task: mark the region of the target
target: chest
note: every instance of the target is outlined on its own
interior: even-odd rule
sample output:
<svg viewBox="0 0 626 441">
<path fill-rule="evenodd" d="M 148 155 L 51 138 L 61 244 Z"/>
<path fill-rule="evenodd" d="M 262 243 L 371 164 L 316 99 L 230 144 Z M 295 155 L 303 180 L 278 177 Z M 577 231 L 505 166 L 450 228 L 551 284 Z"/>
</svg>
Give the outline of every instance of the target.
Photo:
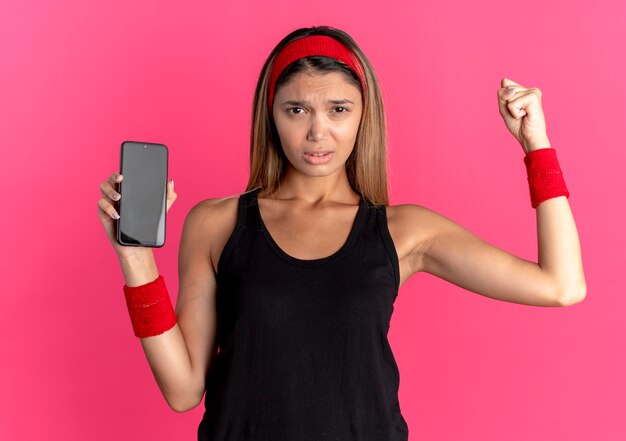
<svg viewBox="0 0 626 441">
<path fill-rule="evenodd" d="M 349 239 L 360 214 L 359 206 L 346 206 L 327 208 L 320 210 L 300 210 L 278 206 L 274 201 L 259 199 L 258 207 L 262 222 L 268 234 L 278 248 L 288 255 L 298 259 L 310 260 L 324 258 L 340 251 Z M 406 221 L 402 219 L 401 212 L 391 205 L 386 208 L 387 226 L 399 261 L 400 281 L 400 286 L 413 274 L 411 262 L 412 258 L 411 251 L 412 238 L 407 234 Z"/>
<path fill-rule="evenodd" d="M 315 210 L 311 209 L 305 210 L 287 206 L 280 206 L 273 201 L 267 200 L 259 200 L 259 209 L 262 223 L 270 236 L 279 248 L 287 254 L 295 258 L 305 260 L 322 259 L 339 251 L 348 239 L 356 221 L 359 210 L 359 206 L 348 206 L 327 208 Z"/>
</svg>

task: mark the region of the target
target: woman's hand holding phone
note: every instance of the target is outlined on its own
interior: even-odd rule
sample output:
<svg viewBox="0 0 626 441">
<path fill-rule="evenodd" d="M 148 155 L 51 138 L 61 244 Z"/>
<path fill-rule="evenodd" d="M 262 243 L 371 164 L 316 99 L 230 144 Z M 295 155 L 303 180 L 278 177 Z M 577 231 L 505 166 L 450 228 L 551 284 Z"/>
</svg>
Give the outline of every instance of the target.
<svg viewBox="0 0 626 441">
<path fill-rule="evenodd" d="M 137 257 L 141 258 L 152 253 L 151 247 L 131 246 L 124 246 L 119 244 L 117 240 L 116 222 L 119 217 L 117 209 L 121 196 L 119 192 L 119 183 L 123 181 L 123 176 L 119 172 L 115 172 L 110 175 L 108 179 L 100 184 L 100 189 L 103 197 L 98 201 L 99 218 L 104 228 L 108 238 L 120 259 L 129 260 Z M 168 212 L 178 195 L 174 192 L 174 184 L 172 179 L 167 182 L 166 208 Z"/>
</svg>

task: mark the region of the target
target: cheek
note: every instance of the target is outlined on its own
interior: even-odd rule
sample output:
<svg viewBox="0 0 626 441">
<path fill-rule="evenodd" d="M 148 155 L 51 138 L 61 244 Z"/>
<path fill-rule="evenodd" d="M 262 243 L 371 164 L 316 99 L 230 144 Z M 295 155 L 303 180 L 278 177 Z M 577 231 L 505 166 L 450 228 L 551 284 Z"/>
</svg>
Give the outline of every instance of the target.
<svg viewBox="0 0 626 441">
<path fill-rule="evenodd" d="M 301 135 L 297 127 L 287 127 L 283 126 L 282 128 L 278 130 L 281 142 L 284 148 L 289 148 L 292 146 L 297 145 Z"/>
<path fill-rule="evenodd" d="M 339 125 L 336 129 L 336 133 L 341 134 L 342 137 L 349 137 L 353 136 L 358 128 L 359 127 L 352 124 L 341 124 L 343 125 Z"/>
<path fill-rule="evenodd" d="M 287 147 L 297 145 L 303 141 L 301 140 L 306 138 L 307 132 L 306 124 L 288 120 L 278 120 L 276 127 L 283 147 Z"/>
<path fill-rule="evenodd" d="M 339 125 L 335 128 L 333 132 L 337 138 L 345 142 L 352 141 L 356 138 L 359 127 L 359 123 L 353 124 L 343 124 Z"/>
<path fill-rule="evenodd" d="M 274 118 L 276 129 L 282 144 L 286 144 L 288 138 L 291 131 L 288 127 L 287 129 L 287 124 L 284 122 L 279 118 Z"/>
</svg>

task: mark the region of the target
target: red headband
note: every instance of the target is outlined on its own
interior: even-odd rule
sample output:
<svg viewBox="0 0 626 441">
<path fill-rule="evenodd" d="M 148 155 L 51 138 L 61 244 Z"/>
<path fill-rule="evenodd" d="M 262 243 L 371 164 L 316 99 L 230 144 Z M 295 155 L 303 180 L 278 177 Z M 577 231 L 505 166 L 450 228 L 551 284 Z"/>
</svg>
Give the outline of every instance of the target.
<svg viewBox="0 0 626 441">
<path fill-rule="evenodd" d="M 276 57 L 273 63 L 269 81 L 269 109 L 271 114 L 273 108 L 273 104 L 275 89 L 275 84 L 279 76 L 286 67 L 296 60 L 310 56 L 325 56 L 334 58 L 348 65 L 351 69 L 359 77 L 361 84 L 361 92 L 365 95 L 366 84 L 364 71 L 359 59 L 354 53 L 341 43 L 332 37 L 323 35 L 312 35 L 295 40 L 288 44 Z"/>
</svg>

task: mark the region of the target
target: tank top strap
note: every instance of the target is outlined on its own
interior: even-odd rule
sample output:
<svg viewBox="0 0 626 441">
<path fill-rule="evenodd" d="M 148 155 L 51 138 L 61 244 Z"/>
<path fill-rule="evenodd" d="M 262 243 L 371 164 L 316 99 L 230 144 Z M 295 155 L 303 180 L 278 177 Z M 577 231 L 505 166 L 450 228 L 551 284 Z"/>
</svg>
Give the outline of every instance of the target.
<svg viewBox="0 0 626 441">
<path fill-rule="evenodd" d="M 259 192 L 260 188 L 239 194 L 238 202 L 237 219 L 235 227 L 223 248 L 222 252 L 219 259 L 217 268 L 219 275 L 222 271 L 224 266 L 228 260 L 242 235 L 243 232 L 250 217 L 248 214 L 249 207 L 254 203 L 256 203 L 255 199 L 251 193 Z"/>
</svg>

